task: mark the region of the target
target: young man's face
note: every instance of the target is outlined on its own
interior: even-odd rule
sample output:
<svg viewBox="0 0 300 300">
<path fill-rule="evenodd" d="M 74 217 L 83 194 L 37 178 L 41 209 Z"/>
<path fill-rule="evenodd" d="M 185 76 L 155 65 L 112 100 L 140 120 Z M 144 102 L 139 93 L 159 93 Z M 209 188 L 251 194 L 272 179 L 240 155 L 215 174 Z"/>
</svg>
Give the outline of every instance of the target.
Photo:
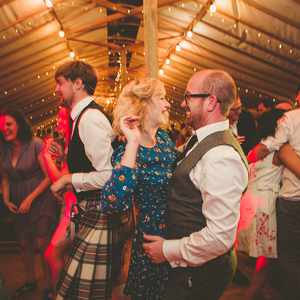
<svg viewBox="0 0 300 300">
<path fill-rule="evenodd" d="M 68 107 L 72 107 L 71 106 L 75 91 L 73 82 L 69 79 L 67 79 L 63 76 L 58 76 L 56 79 L 56 83 L 55 92 L 57 96 L 61 99 L 63 105 Z"/>
</svg>

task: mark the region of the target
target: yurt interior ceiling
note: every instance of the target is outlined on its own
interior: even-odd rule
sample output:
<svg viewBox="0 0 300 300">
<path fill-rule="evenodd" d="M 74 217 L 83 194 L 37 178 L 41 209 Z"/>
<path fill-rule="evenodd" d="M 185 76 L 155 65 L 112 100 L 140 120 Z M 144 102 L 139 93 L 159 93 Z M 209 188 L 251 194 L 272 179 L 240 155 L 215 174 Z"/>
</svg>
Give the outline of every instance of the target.
<svg viewBox="0 0 300 300">
<path fill-rule="evenodd" d="M 98 102 L 110 110 L 121 87 L 128 80 L 145 76 L 146 72 L 145 57 L 145 41 L 148 37 L 144 19 L 143 0 L 0 0 L 0 106 L 11 104 L 21 109 L 35 126 L 54 124 L 58 106 L 60 101 L 54 93 L 55 84 L 54 75 L 56 68 L 64 62 L 73 59 L 79 59 L 91 64 L 97 69 L 99 80 L 95 95 Z M 157 47 L 159 71 L 158 76 L 165 84 L 168 98 L 172 104 L 171 119 L 183 119 L 183 112 L 180 106 L 188 79 L 195 71 L 207 68 L 215 68 L 227 70 L 237 81 L 239 93 L 250 98 L 270 97 L 280 101 L 293 97 L 300 78 L 300 0 L 180 0 L 157 0 Z"/>
</svg>

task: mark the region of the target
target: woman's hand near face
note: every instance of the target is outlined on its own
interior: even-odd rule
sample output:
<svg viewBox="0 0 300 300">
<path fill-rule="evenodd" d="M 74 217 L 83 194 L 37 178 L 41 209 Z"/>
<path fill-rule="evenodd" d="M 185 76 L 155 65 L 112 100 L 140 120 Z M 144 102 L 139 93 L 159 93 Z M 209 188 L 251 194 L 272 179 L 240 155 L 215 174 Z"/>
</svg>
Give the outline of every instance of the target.
<svg viewBox="0 0 300 300">
<path fill-rule="evenodd" d="M 139 121 L 139 117 L 132 115 L 130 116 L 124 116 L 120 121 L 120 127 L 123 133 L 126 138 L 128 143 L 139 144 L 140 144 L 141 140 L 141 132 L 139 127 L 140 123 Z"/>
</svg>

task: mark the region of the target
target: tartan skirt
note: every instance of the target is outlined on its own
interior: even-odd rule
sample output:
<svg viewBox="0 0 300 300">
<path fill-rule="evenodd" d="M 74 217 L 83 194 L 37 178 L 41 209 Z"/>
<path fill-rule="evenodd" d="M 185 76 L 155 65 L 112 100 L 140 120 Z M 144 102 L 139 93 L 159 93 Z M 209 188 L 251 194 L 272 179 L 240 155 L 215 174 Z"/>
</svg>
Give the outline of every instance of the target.
<svg viewBox="0 0 300 300">
<path fill-rule="evenodd" d="M 126 234 L 129 225 L 129 211 L 121 214 L 107 215 L 102 213 L 96 208 L 89 205 L 94 199 L 80 202 L 80 207 L 86 210 L 80 218 L 79 229 L 73 242 L 63 270 L 57 285 L 57 293 L 56 300 L 66 299 L 79 300 L 106 300 L 111 299 L 112 288 L 120 273 L 122 254 L 123 247 L 128 237 Z"/>
</svg>

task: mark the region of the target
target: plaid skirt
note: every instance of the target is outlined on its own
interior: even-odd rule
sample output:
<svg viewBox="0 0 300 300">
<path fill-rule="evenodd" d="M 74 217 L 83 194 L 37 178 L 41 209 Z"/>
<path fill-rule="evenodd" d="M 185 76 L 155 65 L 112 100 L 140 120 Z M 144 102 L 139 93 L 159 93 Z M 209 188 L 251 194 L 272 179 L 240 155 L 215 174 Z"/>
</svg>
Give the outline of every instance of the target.
<svg viewBox="0 0 300 300">
<path fill-rule="evenodd" d="M 112 215 L 106 215 L 100 212 L 92 203 L 97 201 L 90 199 L 79 204 L 85 211 L 80 219 L 79 229 L 75 237 L 57 286 L 57 293 L 56 300 L 66 299 L 79 300 L 104 300 L 111 299 L 112 288 L 120 273 L 122 253 L 123 247 L 126 242 L 130 216 L 130 212 Z"/>
</svg>

